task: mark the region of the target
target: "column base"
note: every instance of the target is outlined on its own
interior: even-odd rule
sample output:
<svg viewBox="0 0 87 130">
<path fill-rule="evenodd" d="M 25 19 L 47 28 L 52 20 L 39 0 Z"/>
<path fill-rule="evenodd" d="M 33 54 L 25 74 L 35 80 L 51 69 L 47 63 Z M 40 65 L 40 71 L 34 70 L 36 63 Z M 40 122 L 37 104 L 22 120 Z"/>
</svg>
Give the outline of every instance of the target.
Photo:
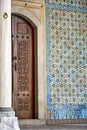
<svg viewBox="0 0 87 130">
<path fill-rule="evenodd" d="M 18 119 L 19 118 L 15 117 L 15 113 L 12 108 L 0 108 L 0 130 L 20 130 L 18 123 Z"/>
</svg>

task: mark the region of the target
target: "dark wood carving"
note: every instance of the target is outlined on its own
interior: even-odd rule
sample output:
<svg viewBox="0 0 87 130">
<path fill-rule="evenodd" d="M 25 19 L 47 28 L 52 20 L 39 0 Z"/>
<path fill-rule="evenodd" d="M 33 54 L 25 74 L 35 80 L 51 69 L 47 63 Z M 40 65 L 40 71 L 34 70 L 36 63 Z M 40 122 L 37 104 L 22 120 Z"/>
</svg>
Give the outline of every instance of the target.
<svg viewBox="0 0 87 130">
<path fill-rule="evenodd" d="M 31 25 L 25 20 L 24 20 L 20 17 L 13 15 L 12 18 L 12 63 L 13 87 L 13 107 L 16 113 L 16 116 L 21 119 L 28 119 L 33 118 L 34 108 L 34 97 L 33 99 L 34 93 L 34 83 L 33 64 L 34 64 L 33 61 L 34 61 L 33 56 L 34 51 L 33 50 L 33 29 Z"/>
</svg>

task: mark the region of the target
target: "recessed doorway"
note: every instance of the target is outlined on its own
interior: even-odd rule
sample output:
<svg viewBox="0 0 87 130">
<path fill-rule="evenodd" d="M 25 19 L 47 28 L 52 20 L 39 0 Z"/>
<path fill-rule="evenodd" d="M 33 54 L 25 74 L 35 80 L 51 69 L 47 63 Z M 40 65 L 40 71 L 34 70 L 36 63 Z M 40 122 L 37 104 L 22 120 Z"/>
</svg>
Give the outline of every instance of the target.
<svg viewBox="0 0 87 130">
<path fill-rule="evenodd" d="M 12 97 L 13 97 L 12 100 L 13 107 L 15 111 L 16 115 L 19 119 L 32 119 L 37 118 L 37 114 L 38 115 L 37 111 L 37 106 L 38 106 L 36 102 L 37 101 L 37 97 L 34 96 L 38 94 L 35 94 L 37 89 L 35 87 L 35 76 L 34 72 L 36 72 L 35 69 L 35 60 L 36 62 L 34 51 L 35 53 L 34 40 L 34 29 L 32 25 L 26 20 L 22 17 L 16 15 L 12 15 L 12 94 L 13 92 Z"/>
</svg>

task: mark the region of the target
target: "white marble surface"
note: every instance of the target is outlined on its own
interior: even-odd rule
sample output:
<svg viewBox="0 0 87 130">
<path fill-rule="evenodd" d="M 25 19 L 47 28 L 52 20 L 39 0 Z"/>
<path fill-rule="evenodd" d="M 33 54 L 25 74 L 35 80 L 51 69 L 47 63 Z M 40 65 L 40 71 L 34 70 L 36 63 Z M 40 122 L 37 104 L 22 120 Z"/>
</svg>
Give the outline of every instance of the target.
<svg viewBox="0 0 87 130">
<path fill-rule="evenodd" d="M 11 83 L 12 79 L 10 78 L 12 77 L 11 74 L 12 73 L 11 70 L 11 0 L 0 0 L 0 107 L 11 107 L 11 98 L 12 100 L 11 94 L 12 90 L 11 90 L 12 88 L 11 85 L 12 87 Z M 4 17 L 5 14 L 7 14 L 7 18 Z"/>
<path fill-rule="evenodd" d="M 15 117 L 3 117 L 2 119 L 1 117 L 0 130 L 20 130 L 18 123 L 18 119 Z"/>
</svg>

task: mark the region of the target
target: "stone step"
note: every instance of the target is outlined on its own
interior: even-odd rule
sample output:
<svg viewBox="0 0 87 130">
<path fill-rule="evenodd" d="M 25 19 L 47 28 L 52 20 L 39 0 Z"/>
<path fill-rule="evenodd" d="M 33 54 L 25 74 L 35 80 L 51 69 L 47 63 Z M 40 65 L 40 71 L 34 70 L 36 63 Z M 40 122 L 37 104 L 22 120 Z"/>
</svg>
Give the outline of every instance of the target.
<svg viewBox="0 0 87 130">
<path fill-rule="evenodd" d="M 53 125 L 49 124 L 51 125 L 46 125 L 46 120 L 31 119 L 27 119 L 29 120 L 25 119 L 23 120 L 19 120 L 19 125 L 21 129 L 22 130 L 53 130 L 51 129 L 56 130 L 87 130 L 87 123 L 85 124 L 67 124 Z"/>
<path fill-rule="evenodd" d="M 74 124 L 72 125 L 38 125 L 40 126 L 36 125 L 37 126 L 33 125 L 35 126 L 31 125 L 33 126 L 29 125 L 31 126 L 25 126 L 21 127 L 20 126 L 21 130 L 87 130 L 87 124 L 85 125 L 79 125 L 81 126 L 77 125 L 74 126 Z"/>
<path fill-rule="evenodd" d="M 46 124 L 46 120 L 33 119 L 21 119 L 23 120 L 19 120 L 19 126 L 29 126 L 32 125 L 30 126 L 37 125 L 45 125 Z"/>
</svg>

